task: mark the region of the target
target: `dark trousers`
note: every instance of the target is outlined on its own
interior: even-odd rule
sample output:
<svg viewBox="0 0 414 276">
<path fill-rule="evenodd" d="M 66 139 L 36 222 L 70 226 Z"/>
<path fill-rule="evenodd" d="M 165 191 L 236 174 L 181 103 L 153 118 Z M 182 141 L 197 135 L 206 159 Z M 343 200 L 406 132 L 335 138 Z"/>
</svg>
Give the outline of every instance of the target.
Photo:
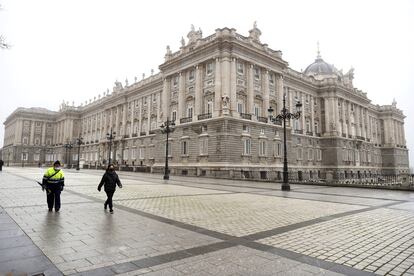
<svg viewBox="0 0 414 276">
<path fill-rule="evenodd" d="M 59 187 L 51 187 L 53 188 L 48 188 L 46 189 L 47 197 L 48 208 L 51 209 L 55 206 L 55 210 L 59 210 L 61 206 L 60 196 L 61 192 L 61 188 Z"/>
<path fill-rule="evenodd" d="M 105 206 L 108 205 L 109 205 L 109 209 L 112 210 L 113 208 L 112 198 L 113 198 L 114 191 L 105 191 L 107 195 L 107 200 L 105 202 Z"/>
</svg>

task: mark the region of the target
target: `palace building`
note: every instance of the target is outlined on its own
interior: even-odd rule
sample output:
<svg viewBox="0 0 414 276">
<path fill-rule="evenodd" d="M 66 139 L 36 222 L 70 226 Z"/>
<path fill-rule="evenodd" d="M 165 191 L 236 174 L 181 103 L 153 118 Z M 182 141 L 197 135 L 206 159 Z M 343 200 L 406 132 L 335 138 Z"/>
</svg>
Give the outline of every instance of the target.
<svg viewBox="0 0 414 276">
<path fill-rule="evenodd" d="M 163 172 L 165 158 L 166 135 L 161 132 L 160 126 L 168 119 L 175 121 L 175 131 L 170 133 L 168 158 L 172 174 L 205 176 L 225 178 L 281 179 L 283 164 L 283 123 L 270 123 L 268 108 L 274 108 L 274 117 L 281 111 L 284 94 L 287 108 L 293 113 L 298 100 L 303 104 L 300 118 L 287 121 L 287 138 L 289 171 L 299 179 L 346 179 L 386 175 L 408 174 L 409 167 L 404 128 L 404 114 L 397 108 L 395 100 L 391 105 L 374 105 L 366 94 L 353 86 L 353 68 L 345 74 L 323 60 L 319 52 L 315 61 L 302 72 L 294 71 L 282 57 L 282 51 L 272 49 L 260 41 L 261 31 L 254 25 L 248 36 L 239 35 L 235 29 L 223 28 L 204 38 L 200 30 L 191 29 L 187 36 L 188 40 L 182 39 L 180 49 L 173 53 L 167 45 L 164 63 L 159 66 L 160 72 L 138 81 L 123 84 L 117 81 L 113 89 L 79 106 L 63 102 L 58 112 L 37 108 L 18 108 L 4 121 L 5 129 L 4 146 L 2 151 L 5 164 L 16 165 L 41 165 L 58 159 L 70 166 L 76 165 L 78 149 L 76 138 L 82 137 L 83 143 L 80 147 L 80 162 L 83 168 L 95 168 L 107 164 L 109 153 L 114 162 L 123 170 Z M 112 130 L 115 134 L 110 153 L 107 134 Z"/>
</svg>

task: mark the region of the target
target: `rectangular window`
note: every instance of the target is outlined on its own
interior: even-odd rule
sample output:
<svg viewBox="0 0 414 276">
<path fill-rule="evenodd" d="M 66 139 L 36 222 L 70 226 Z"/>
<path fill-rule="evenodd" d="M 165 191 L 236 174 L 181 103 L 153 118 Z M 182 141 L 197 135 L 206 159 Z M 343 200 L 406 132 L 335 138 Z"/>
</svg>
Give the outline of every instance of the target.
<svg viewBox="0 0 414 276">
<path fill-rule="evenodd" d="M 209 63 L 207 63 L 206 66 L 206 75 L 211 75 L 213 71 L 213 63 L 211 62 Z"/>
<path fill-rule="evenodd" d="M 200 155 L 207 155 L 208 153 L 208 138 L 204 137 L 205 138 L 200 138 L 199 143 L 199 148 L 200 152 L 199 150 Z"/>
<path fill-rule="evenodd" d="M 194 80 L 195 75 L 195 71 L 194 70 L 190 70 L 189 73 L 189 79 L 190 81 Z"/>
<path fill-rule="evenodd" d="M 261 156 L 265 156 L 266 154 L 266 142 L 264 141 L 260 141 L 259 144 L 259 155 Z"/>
<path fill-rule="evenodd" d="M 141 159 L 145 159 L 145 148 L 141 147 L 140 149 L 139 147 L 139 158 Z"/>
<path fill-rule="evenodd" d="M 212 100 L 208 100 L 207 105 L 207 113 L 210 114 L 212 113 L 213 109 L 213 104 Z"/>
<path fill-rule="evenodd" d="M 244 109 L 243 111 L 243 103 L 239 102 L 237 105 L 237 109 L 239 113 L 243 113 Z"/>
<path fill-rule="evenodd" d="M 149 159 L 154 159 L 154 149 L 155 147 L 154 146 L 150 146 L 149 149 Z"/>
<path fill-rule="evenodd" d="M 188 106 L 187 113 L 187 117 L 193 117 L 193 108 L 191 105 L 189 108 Z"/>
<path fill-rule="evenodd" d="M 237 70 L 238 74 L 244 74 L 244 64 L 242 63 L 237 63 Z"/>
<path fill-rule="evenodd" d="M 22 153 L 21 160 L 26 161 L 28 160 L 28 153 Z"/>
<path fill-rule="evenodd" d="M 186 155 L 190 154 L 188 152 L 188 141 L 182 141 L 181 144 L 181 153 L 182 155 Z"/>
<path fill-rule="evenodd" d="M 316 121 L 314 124 L 314 129 L 315 133 L 319 133 L 318 124 Z"/>
<path fill-rule="evenodd" d="M 260 116 L 260 108 L 256 106 L 254 108 L 255 116 L 258 117 Z"/>
<path fill-rule="evenodd" d="M 303 158 L 303 152 L 302 148 L 298 148 L 297 153 L 297 158 L 298 160 L 302 160 Z"/>
<path fill-rule="evenodd" d="M 276 146 L 276 156 L 280 157 L 282 153 L 282 147 L 281 143 L 277 143 Z"/>
<path fill-rule="evenodd" d="M 34 161 L 39 161 L 40 157 L 40 154 L 34 154 L 33 157 Z"/>
<path fill-rule="evenodd" d="M 256 67 L 254 69 L 254 76 L 256 80 L 259 80 L 260 78 L 260 68 Z"/>
<path fill-rule="evenodd" d="M 124 160 L 128 160 L 129 156 L 128 158 L 129 149 L 124 149 L 123 154 L 123 158 Z"/>
<path fill-rule="evenodd" d="M 269 83 L 273 85 L 274 83 L 274 75 L 271 73 L 269 73 Z"/>
<path fill-rule="evenodd" d="M 178 86 L 179 78 L 178 74 L 177 76 L 173 77 L 173 86 L 176 87 Z"/>
<path fill-rule="evenodd" d="M 172 113 L 172 120 L 173 122 L 177 120 L 176 119 L 177 112 L 174 110 Z"/>
<path fill-rule="evenodd" d="M 308 160 L 313 160 L 314 158 L 314 152 L 312 148 L 311 147 L 308 151 Z"/>
<path fill-rule="evenodd" d="M 251 153 L 251 140 L 249 139 L 245 139 L 244 142 L 244 155 L 250 155 Z"/>
</svg>

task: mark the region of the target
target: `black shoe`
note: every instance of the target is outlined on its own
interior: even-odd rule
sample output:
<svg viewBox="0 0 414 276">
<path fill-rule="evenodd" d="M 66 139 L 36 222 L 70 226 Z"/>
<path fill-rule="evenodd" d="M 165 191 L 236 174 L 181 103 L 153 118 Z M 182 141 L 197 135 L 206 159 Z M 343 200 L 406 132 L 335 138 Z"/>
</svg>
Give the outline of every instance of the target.
<svg viewBox="0 0 414 276">
<path fill-rule="evenodd" d="M 51 212 L 52 212 L 52 208 L 49 208 L 48 211 Z"/>
<path fill-rule="evenodd" d="M 115 212 L 112 210 L 110 210 L 110 213 L 113 214 Z"/>
<path fill-rule="evenodd" d="M 58 208 L 59 209 L 55 209 L 55 212 L 59 212 L 60 209 Z"/>
</svg>

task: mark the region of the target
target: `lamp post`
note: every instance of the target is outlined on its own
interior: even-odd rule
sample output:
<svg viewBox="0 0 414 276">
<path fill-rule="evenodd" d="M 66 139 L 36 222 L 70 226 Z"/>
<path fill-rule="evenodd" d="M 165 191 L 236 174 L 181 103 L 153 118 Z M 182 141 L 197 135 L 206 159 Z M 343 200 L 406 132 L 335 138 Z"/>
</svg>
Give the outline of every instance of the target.
<svg viewBox="0 0 414 276">
<path fill-rule="evenodd" d="M 77 137 L 76 140 L 76 144 L 78 145 L 78 149 L 77 164 L 76 170 L 80 170 L 80 147 L 82 143 L 83 145 L 83 138 L 79 135 L 78 139 Z"/>
<path fill-rule="evenodd" d="M 66 159 L 68 156 L 68 149 L 69 151 L 69 158 L 67 163 L 68 163 L 69 168 L 71 167 L 70 164 L 71 157 L 70 159 L 71 151 L 72 147 L 73 149 L 73 144 L 71 143 L 67 143 L 65 144 L 64 145 L 64 146 L 66 150 Z"/>
<path fill-rule="evenodd" d="M 285 104 L 286 98 L 286 94 L 284 94 L 283 99 L 283 107 L 280 114 L 276 116 L 277 117 L 273 116 L 273 108 L 271 107 L 268 109 L 270 121 L 274 123 L 274 124 L 279 121 L 283 120 L 284 143 L 284 151 L 283 174 L 283 179 L 282 188 L 281 186 L 282 191 L 290 191 L 290 187 L 288 177 L 288 173 L 287 150 L 286 127 L 286 120 L 289 119 L 297 119 L 300 117 L 302 104 L 298 101 L 296 105 L 296 113 L 290 113 L 288 109 L 287 110 Z"/>
<path fill-rule="evenodd" d="M 113 133 L 112 128 L 111 126 L 110 133 L 107 133 L 106 136 L 109 141 L 109 145 L 108 160 L 108 165 L 111 164 L 111 151 L 112 141 L 115 137 L 116 132 L 114 132 Z"/>
<path fill-rule="evenodd" d="M 166 142 L 165 161 L 164 175 L 163 179 L 168 181 L 169 177 L 168 160 L 168 145 L 169 133 L 172 133 L 175 129 L 175 123 L 167 118 L 167 121 L 163 123 L 160 127 L 161 127 L 161 131 L 162 133 L 166 133 Z"/>
</svg>

